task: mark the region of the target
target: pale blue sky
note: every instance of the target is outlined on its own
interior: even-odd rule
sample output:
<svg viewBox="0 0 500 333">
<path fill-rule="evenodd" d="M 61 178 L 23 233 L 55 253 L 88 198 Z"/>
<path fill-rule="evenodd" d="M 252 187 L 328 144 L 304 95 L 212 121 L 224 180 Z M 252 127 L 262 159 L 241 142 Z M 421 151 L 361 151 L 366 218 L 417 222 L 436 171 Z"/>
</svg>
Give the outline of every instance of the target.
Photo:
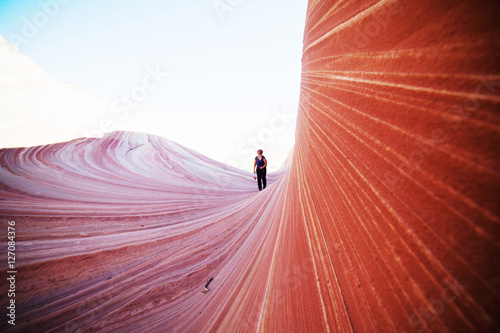
<svg viewBox="0 0 500 333">
<path fill-rule="evenodd" d="M 240 142 L 247 142 L 249 136 L 257 135 L 261 128 L 268 126 L 274 109 L 285 109 L 296 114 L 299 94 L 302 44 L 307 0 L 180 0 L 158 1 L 78 0 L 0 1 L 0 34 L 21 51 L 41 65 L 46 72 L 60 80 L 76 83 L 109 100 L 117 99 L 142 81 L 148 67 L 168 72 L 169 76 L 140 103 L 140 108 L 160 110 L 173 119 L 193 126 L 221 132 Z M 294 122 L 274 135 L 275 139 L 268 143 L 267 151 L 279 151 L 280 164 L 292 146 L 294 138 Z M 230 9 L 221 16 L 214 4 Z M 212 157 L 211 150 L 197 147 L 200 152 Z M 34 32 L 25 26 L 31 23 L 39 28 Z M 18 36 L 25 38 L 22 44 L 15 40 Z"/>
</svg>

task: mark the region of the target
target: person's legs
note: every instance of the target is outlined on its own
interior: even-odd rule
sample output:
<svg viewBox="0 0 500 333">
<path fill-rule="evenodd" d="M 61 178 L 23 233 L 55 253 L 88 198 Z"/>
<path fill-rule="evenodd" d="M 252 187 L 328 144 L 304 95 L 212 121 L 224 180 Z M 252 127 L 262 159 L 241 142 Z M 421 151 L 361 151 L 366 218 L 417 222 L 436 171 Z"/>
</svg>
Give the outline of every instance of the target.
<svg viewBox="0 0 500 333">
<path fill-rule="evenodd" d="M 268 168 L 264 168 L 262 171 L 262 179 L 263 187 L 265 190 L 266 186 L 266 175 L 267 171 L 266 169 Z"/>
<path fill-rule="evenodd" d="M 258 170 L 260 169 L 256 170 L 257 176 L 258 186 L 259 190 L 262 190 L 262 170 Z"/>
</svg>

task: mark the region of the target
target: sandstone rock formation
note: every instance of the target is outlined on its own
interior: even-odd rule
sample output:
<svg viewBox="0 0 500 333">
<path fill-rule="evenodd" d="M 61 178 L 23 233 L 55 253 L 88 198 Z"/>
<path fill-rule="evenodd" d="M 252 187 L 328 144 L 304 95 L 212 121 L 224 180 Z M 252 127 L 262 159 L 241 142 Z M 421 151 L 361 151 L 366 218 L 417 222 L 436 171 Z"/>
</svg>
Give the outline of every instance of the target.
<svg viewBox="0 0 500 333">
<path fill-rule="evenodd" d="M 276 190 L 283 191 L 284 173 L 269 176 L 270 191 L 259 193 L 250 173 L 226 166 L 170 141 L 146 133 L 114 132 L 101 139 L 78 139 L 65 143 L 27 148 L 4 149 L 0 151 L 2 188 L 0 205 L 2 224 L 14 219 L 17 227 L 17 325 L 12 329 L 48 331 L 102 330 L 106 331 L 127 330 L 168 331 L 203 330 L 221 325 L 213 321 L 227 313 L 220 306 L 233 304 L 225 302 L 240 293 L 262 297 L 264 290 L 259 293 L 249 292 L 244 288 L 234 289 L 239 284 L 260 281 L 265 276 L 261 270 L 270 262 L 279 224 L 272 222 L 282 209 L 282 194 L 273 194 Z M 215 277 L 208 294 L 201 294 L 202 287 L 210 277 Z"/>
<path fill-rule="evenodd" d="M 302 84 L 294 152 L 280 172 L 270 176 L 268 189 L 258 193 L 249 173 L 233 169 L 165 139 L 142 133 L 114 132 L 101 139 L 79 139 L 60 144 L 0 151 L 0 224 L 13 219 L 18 227 L 18 322 L 12 331 L 40 331 L 255 332 L 425 332 L 499 331 L 499 186 L 500 98 L 498 1 L 310 1 L 305 31 Z M 200 292 L 210 277 L 209 293 Z"/>
<path fill-rule="evenodd" d="M 500 7 L 497 1 L 348 1 L 310 1 L 305 29 L 302 84 L 294 158 L 288 178 L 282 233 L 278 242 L 275 263 L 261 327 L 269 330 L 386 332 L 397 331 L 498 331 L 500 281 L 498 277 L 499 239 L 499 166 L 500 28 L 497 17 Z M 300 281 L 300 291 L 288 292 L 289 281 L 282 279 L 283 273 L 300 266 L 306 254 L 314 263 L 311 277 Z M 273 299 L 284 297 L 286 306 L 273 306 Z"/>
</svg>

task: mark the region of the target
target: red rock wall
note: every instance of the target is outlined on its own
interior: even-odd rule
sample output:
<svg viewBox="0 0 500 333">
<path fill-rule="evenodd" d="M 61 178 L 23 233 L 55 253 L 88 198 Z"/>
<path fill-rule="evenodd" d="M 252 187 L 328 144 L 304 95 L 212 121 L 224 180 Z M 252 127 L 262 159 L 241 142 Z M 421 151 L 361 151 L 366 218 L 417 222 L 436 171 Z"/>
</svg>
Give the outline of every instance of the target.
<svg viewBox="0 0 500 333">
<path fill-rule="evenodd" d="M 294 159 L 290 173 L 284 214 L 272 279 L 274 295 L 269 295 L 265 325 L 266 331 L 409 331 L 499 331 L 499 325 L 499 198 L 500 86 L 499 65 L 500 46 L 499 1 L 414 1 L 309 1 L 305 31 L 302 82 Z M 286 306 L 273 306 L 274 300 L 286 298 Z"/>
</svg>

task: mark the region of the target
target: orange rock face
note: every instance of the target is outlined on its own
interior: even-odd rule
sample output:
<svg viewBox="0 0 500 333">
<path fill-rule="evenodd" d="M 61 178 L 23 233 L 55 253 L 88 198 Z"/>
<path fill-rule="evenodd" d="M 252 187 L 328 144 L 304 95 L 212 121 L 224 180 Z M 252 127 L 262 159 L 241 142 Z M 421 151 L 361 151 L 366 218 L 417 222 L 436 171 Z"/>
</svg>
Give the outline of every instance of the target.
<svg viewBox="0 0 500 333">
<path fill-rule="evenodd" d="M 295 149 L 283 171 L 268 176 L 268 188 L 259 193 L 250 173 L 230 168 L 165 139 L 140 133 L 114 132 L 101 139 L 79 139 L 58 145 L 0 150 L 0 224 L 5 231 L 9 220 L 16 220 L 16 310 L 16 327 L 0 319 L 0 325 L 13 331 L 224 332 L 440 332 L 499 331 L 499 197 L 500 88 L 499 1 L 309 1 L 304 41 L 303 70 Z M 1 291 L 9 288 L 5 278 L 0 283 Z M 2 291 L 1 304 L 7 304 L 7 293 Z M 211 277 L 206 294 L 201 291 Z"/>
<path fill-rule="evenodd" d="M 499 177 L 500 25 L 498 19 L 499 5 L 498 1 L 310 1 L 305 32 L 301 97 L 293 164 L 289 176 L 283 228 L 278 239 L 275 269 L 271 276 L 274 296 L 269 296 L 263 324 L 268 330 L 385 332 L 462 331 L 499 331 L 499 208 Z M 282 278 L 289 270 L 298 267 L 310 257 L 313 262 L 300 282 L 300 289 L 288 293 L 289 281 Z M 287 299 L 286 306 L 272 307 L 273 301 L 281 296 Z"/>
</svg>

